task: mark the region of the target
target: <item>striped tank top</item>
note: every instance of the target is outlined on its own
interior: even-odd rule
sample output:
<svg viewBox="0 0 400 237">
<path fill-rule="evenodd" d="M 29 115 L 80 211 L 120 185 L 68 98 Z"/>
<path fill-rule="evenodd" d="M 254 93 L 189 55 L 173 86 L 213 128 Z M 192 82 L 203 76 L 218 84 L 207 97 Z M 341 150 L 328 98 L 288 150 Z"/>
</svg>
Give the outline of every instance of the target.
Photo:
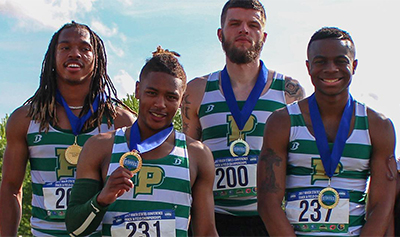
<svg viewBox="0 0 400 237">
<path fill-rule="evenodd" d="M 368 128 L 367 107 L 356 101 L 355 106 L 355 124 L 354 129 L 347 141 L 337 168 L 331 180 L 330 186 L 338 192 L 339 200 L 337 206 L 330 210 L 323 208 L 318 200 L 319 191 L 329 186 L 328 182 L 315 140 L 307 128 L 297 102 L 287 106 L 291 121 L 290 140 L 288 150 L 288 157 L 286 183 L 286 214 L 297 235 L 304 236 L 355 236 L 359 235 L 362 227 L 365 222 L 365 199 L 368 179 L 370 172 L 370 159 L 372 147 Z M 330 144 L 331 149 L 333 144 Z"/>
<path fill-rule="evenodd" d="M 65 214 L 70 193 L 73 184 L 76 177 L 76 165 L 71 165 L 65 158 L 65 150 L 75 142 L 75 136 L 71 130 L 64 130 L 50 126 L 48 132 L 39 132 L 39 128 L 40 124 L 31 120 L 28 130 L 27 137 L 27 142 L 29 150 L 29 159 L 31 168 L 32 186 L 32 207 L 31 228 L 33 236 L 64 236 L 68 235 L 65 225 Z M 76 142 L 81 148 L 90 137 L 99 133 L 98 126 L 78 135 Z M 109 129 L 105 119 L 100 127 L 100 132 L 107 132 L 115 129 L 113 124 Z"/>
<path fill-rule="evenodd" d="M 109 206 L 103 220 L 103 236 L 109 236 L 112 234 L 118 236 L 137 236 L 134 234 L 141 234 L 145 236 L 187 236 L 188 225 L 192 200 L 188 154 L 185 135 L 175 131 L 175 148 L 165 157 L 154 160 L 143 160 L 142 168 L 132 179 L 134 186 L 130 191 L 125 193 Z M 107 175 L 108 178 L 115 169 L 119 167 L 120 156 L 129 151 L 125 135 L 126 128 L 116 130 L 114 145 Z"/>
<path fill-rule="evenodd" d="M 242 132 L 243 139 L 249 144 L 250 149 L 249 154 L 245 157 L 232 157 L 230 150 L 230 145 L 239 138 L 239 130 L 227 105 L 225 98 L 220 90 L 219 83 L 220 71 L 213 73 L 209 76 L 202 101 L 199 110 L 199 118 L 202 129 L 202 142 L 211 149 L 214 158 L 216 171 L 216 177 L 213 188 L 214 192 L 215 208 L 215 212 L 225 214 L 239 216 L 251 216 L 258 215 L 257 208 L 256 185 L 256 165 L 262 144 L 265 122 L 272 112 L 286 105 L 285 98 L 285 80 L 282 74 L 275 73 L 269 90 L 259 98 L 251 115 L 246 123 Z M 238 101 L 238 105 L 240 109 L 244 106 L 245 101 Z"/>
</svg>

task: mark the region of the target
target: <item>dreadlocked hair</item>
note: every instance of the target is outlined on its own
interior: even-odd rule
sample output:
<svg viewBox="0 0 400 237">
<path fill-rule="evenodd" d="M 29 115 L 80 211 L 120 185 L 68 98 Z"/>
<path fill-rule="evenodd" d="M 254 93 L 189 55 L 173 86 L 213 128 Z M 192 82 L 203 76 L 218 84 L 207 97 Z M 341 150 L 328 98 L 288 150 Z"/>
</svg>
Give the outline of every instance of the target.
<svg viewBox="0 0 400 237">
<path fill-rule="evenodd" d="M 57 31 L 52 37 L 43 61 L 40 78 L 40 85 L 34 95 L 25 101 L 24 105 L 29 105 L 28 115 L 33 120 L 40 123 L 40 131 L 48 131 L 50 123 L 57 126 L 58 122 L 56 107 L 56 99 L 55 99 L 57 87 L 56 76 L 57 76 L 56 69 L 55 51 L 57 46 L 60 33 L 65 29 L 71 28 L 84 29 L 89 32 L 92 45 L 94 49 L 94 66 L 93 77 L 90 86 L 89 92 L 85 99 L 83 108 L 80 114 L 80 116 L 88 112 L 89 110 L 94 111 L 92 105 L 97 95 L 100 98 L 97 112 L 92 115 L 85 123 L 83 129 L 85 130 L 89 128 L 95 127 L 95 123 L 100 128 L 103 116 L 107 119 L 107 123 L 110 128 L 113 120 L 116 116 L 116 110 L 113 102 L 127 108 L 117 96 L 117 92 L 106 70 L 107 60 L 104 44 L 100 37 L 86 25 L 77 23 L 73 21 L 66 24 Z"/>
<path fill-rule="evenodd" d="M 139 76 L 140 80 L 147 76 L 151 72 L 161 72 L 166 73 L 182 80 L 183 84 L 184 90 L 186 89 L 186 83 L 187 77 L 185 72 L 177 57 L 181 57 L 179 53 L 172 51 L 167 50 L 169 49 L 164 49 L 160 46 L 158 46 L 155 52 L 152 53 L 153 57 L 147 60 L 146 64 L 143 67 L 141 71 Z"/>
</svg>

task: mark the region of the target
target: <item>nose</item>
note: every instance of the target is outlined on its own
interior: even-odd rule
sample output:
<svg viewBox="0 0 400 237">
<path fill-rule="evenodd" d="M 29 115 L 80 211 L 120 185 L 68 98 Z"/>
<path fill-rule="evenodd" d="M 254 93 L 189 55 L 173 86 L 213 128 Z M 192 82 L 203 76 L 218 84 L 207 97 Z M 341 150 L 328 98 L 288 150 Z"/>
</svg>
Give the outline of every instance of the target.
<svg viewBox="0 0 400 237">
<path fill-rule="evenodd" d="M 243 24 L 245 23 L 241 24 L 241 26 L 239 30 L 239 34 L 246 34 L 246 36 L 249 32 L 249 30 L 247 24 Z"/>
<path fill-rule="evenodd" d="M 72 47 L 70 51 L 68 56 L 70 57 L 77 58 L 81 58 L 81 53 L 79 48 L 77 47 Z"/>
<path fill-rule="evenodd" d="M 336 62 L 330 61 L 329 61 L 325 64 L 324 71 L 327 72 L 336 72 L 338 71 L 338 67 L 337 66 L 335 63 Z"/>
<path fill-rule="evenodd" d="M 158 108 L 163 108 L 167 107 L 165 105 L 165 100 L 164 96 L 160 96 L 162 95 L 158 96 L 156 97 L 158 98 L 156 98 L 154 106 Z"/>
</svg>

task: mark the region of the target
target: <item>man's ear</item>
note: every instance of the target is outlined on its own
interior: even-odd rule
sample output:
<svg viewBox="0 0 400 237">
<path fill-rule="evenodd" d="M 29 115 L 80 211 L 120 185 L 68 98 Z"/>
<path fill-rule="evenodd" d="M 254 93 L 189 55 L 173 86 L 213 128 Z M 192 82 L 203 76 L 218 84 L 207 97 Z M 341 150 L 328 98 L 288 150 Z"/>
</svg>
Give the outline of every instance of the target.
<svg viewBox="0 0 400 237">
<path fill-rule="evenodd" d="M 138 99 L 139 99 L 139 88 L 140 82 L 138 81 L 136 82 L 135 93 L 135 98 Z"/>
<path fill-rule="evenodd" d="M 352 74 L 354 75 L 358 64 L 358 60 L 356 58 L 353 62 L 353 69 Z"/>
<path fill-rule="evenodd" d="M 223 35 L 222 30 L 221 28 L 218 28 L 217 33 L 218 38 L 221 43 L 222 43 L 222 33 Z"/>
</svg>

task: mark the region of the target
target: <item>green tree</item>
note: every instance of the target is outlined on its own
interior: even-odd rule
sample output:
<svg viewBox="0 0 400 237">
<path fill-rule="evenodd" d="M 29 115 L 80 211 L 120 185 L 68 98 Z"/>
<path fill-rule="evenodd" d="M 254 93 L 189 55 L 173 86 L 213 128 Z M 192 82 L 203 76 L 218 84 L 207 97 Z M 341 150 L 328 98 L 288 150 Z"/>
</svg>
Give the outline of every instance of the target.
<svg viewBox="0 0 400 237">
<path fill-rule="evenodd" d="M 127 98 L 123 98 L 122 100 L 124 103 L 126 105 L 135 112 L 138 113 L 139 109 L 139 103 L 138 99 L 136 99 L 134 94 L 131 95 L 127 94 Z M 177 112 L 175 115 L 173 120 L 174 128 L 178 131 L 182 131 L 182 126 L 181 111 L 179 108 Z"/>
</svg>

